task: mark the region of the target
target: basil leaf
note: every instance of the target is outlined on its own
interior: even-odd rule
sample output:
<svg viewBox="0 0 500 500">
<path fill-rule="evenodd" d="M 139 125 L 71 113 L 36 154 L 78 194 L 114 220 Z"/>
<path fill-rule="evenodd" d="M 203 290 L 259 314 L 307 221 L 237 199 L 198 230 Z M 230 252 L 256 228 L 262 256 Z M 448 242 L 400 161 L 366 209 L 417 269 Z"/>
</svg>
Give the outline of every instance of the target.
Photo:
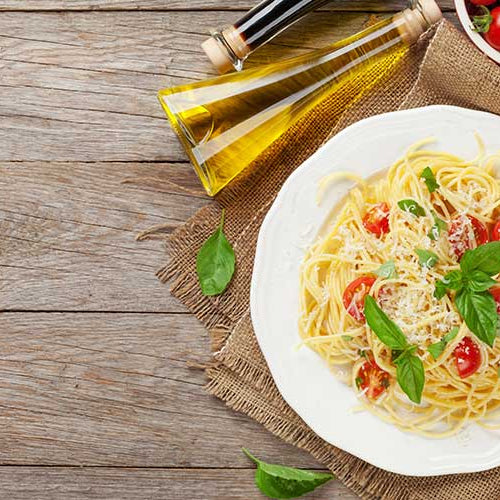
<svg viewBox="0 0 500 500">
<path fill-rule="evenodd" d="M 406 212 L 408 212 L 415 216 L 419 217 L 421 216 L 425 216 L 425 210 L 414 200 L 410 199 L 406 199 L 398 202 L 398 205 L 400 209 Z"/>
<path fill-rule="evenodd" d="M 433 296 L 437 299 L 439 300 L 441 299 L 446 295 L 447 291 L 447 287 L 442 280 L 440 280 L 436 282 Z"/>
<path fill-rule="evenodd" d="M 421 402 L 421 398 L 425 381 L 425 373 L 423 364 L 420 358 L 413 354 L 407 354 L 397 359 L 396 363 L 396 370 L 397 380 L 402 390 L 406 393 L 410 400 L 418 404 Z"/>
<path fill-rule="evenodd" d="M 439 342 L 429 345 L 427 350 L 436 361 L 445 349 L 448 343 L 455 338 L 459 331 L 459 327 L 454 327 L 451 331 L 442 338 Z"/>
<path fill-rule="evenodd" d="M 467 288 L 474 292 L 482 292 L 488 290 L 494 286 L 498 283 L 487 274 L 482 271 L 476 270 L 466 275 L 467 283 Z"/>
<path fill-rule="evenodd" d="M 235 254 L 230 244 L 223 233 L 224 212 L 223 210 L 220 224 L 218 228 L 206 241 L 198 252 L 196 265 L 199 281 L 203 294 L 209 296 L 218 295 L 224 291 L 231 279 L 235 268 Z"/>
<path fill-rule="evenodd" d="M 423 180 L 424 179 L 428 189 L 430 193 L 432 193 L 436 191 L 440 186 L 436 180 L 436 178 L 430 167 L 426 167 L 422 172 L 420 176 Z"/>
<path fill-rule="evenodd" d="M 395 350 L 404 350 L 408 345 L 407 339 L 399 327 L 391 320 L 388 317 L 377 304 L 373 297 L 368 295 L 365 297 L 364 312 L 367 323 L 380 340 L 388 347 Z"/>
<path fill-rule="evenodd" d="M 378 269 L 374 271 L 375 274 L 380 277 L 388 279 L 397 278 L 398 274 L 396 270 L 395 263 L 393 260 L 390 260 L 381 265 Z"/>
<path fill-rule="evenodd" d="M 420 266 L 430 268 L 434 267 L 439 260 L 439 258 L 434 252 L 422 249 L 415 249 L 415 253 L 419 256 L 419 262 Z"/>
<path fill-rule="evenodd" d="M 438 217 L 435 211 L 431 211 L 434 220 L 434 224 L 431 228 L 430 232 L 428 233 L 428 237 L 432 240 L 437 240 L 441 233 L 443 231 L 447 230 L 448 227 L 446 222 Z"/>
<path fill-rule="evenodd" d="M 460 262 L 460 266 L 463 272 L 466 273 L 476 270 L 482 271 L 491 276 L 500 273 L 500 241 L 496 241 L 481 245 L 474 249 L 466 251 Z"/>
<path fill-rule="evenodd" d="M 456 326 L 452 328 L 449 333 L 446 334 L 443 338 L 444 341 L 448 343 L 456 337 L 459 331 L 459 327 Z"/>
<path fill-rule="evenodd" d="M 456 270 L 446 274 L 442 280 L 436 282 L 434 296 L 435 298 L 440 299 L 444 297 L 448 289 L 459 291 L 464 287 L 464 278 L 462 272 L 458 270 Z"/>
<path fill-rule="evenodd" d="M 465 288 L 458 292 L 455 298 L 455 304 L 467 326 L 477 337 L 491 347 L 493 346 L 496 336 L 499 319 L 495 301 L 490 292 L 485 292 L 475 293 Z"/>
<path fill-rule="evenodd" d="M 327 473 L 315 472 L 307 471 L 290 467 L 266 463 L 256 458 L 247 450 L 244 447 L 242 451 L 257 465 L 255 477 L 255 482 L 260 491 L 265 495 L 273 499 L 285 499 L 296 498 L 310 492 L 334 478 L 333 474 Z"/>
</svg>

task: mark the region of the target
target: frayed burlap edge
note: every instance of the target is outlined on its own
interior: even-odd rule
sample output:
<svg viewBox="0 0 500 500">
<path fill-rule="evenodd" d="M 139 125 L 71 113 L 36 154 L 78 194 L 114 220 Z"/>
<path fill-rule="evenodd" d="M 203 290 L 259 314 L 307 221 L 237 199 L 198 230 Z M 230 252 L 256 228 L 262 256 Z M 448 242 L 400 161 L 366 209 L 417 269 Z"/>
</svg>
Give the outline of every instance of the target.
<svg viewBox="0 0 500 500">
<path fill-rule="evenodd" d="M 210 330 L 216 355 L 214 364 L 207 368 L 208 381 L 207 390 L 226 402 L 231 408 L 249 415 L 284 440 L 308 451 L 317 459 L 328 467 L 354 492 L 366 499 L 385 498 L 397 500 L 404 499 L 500 498 L 500 490 L 492 495 L 492 485 L 498 484 L 498 469 L 481 474 L 427 478 L 414 478 L 392 474 L 372 466 L 330 445 L 314 434 L 286 404 L 280 396 L 258 349 L 247 352 L 249 359 L 240 351 L 232 349 L 231 340 L 248 313 L 249 265 L 232 284 L 233 290 L 216 299 L 204 297 L 200 292 L 195 273 L 196 253 L 204 240 L 212 233 L 220 218 L 220 207 L 234 211 L 241 195 L 241 185 L 258 186 L 258 174 L 249 172 L 236 183 L 224 190 L 215 203 L 201 210 L 183 226 L 172 234 L 167 245 L 171 261 L 157 274 L 163 282 L 170 281 L 172 294 L 179 298 Z M 318 143 L 312 140 L 310 146 L 303 149 L 301 155 L 292 156 L 295 168 L 330 136 L 350 124 L 367 116 L 383 112 L 429 104 L 454 104 L 489 110 L 489 99 L 484 96 L 472 96 L 462 87 L 450 98 L 450 81 L 446 74 L 429 77 L 422 69 L 436 64 L 445 70 L 450 58 L 456 57 L 455 65 L 464 60 L 464 67 L 472 62 L 479 77 L 485 72 L 491 76 L 485 79 L 491 82 L 494 96 L 498 89 L 498 75 L 489 62 L 484 60 L 449 23 L 444 22 L 438 27 L 436 35 L 432 32 L 421 42 L 426 46 L 423 54 L 413 51 L 402 63 L 401 71 L 391 80 L 392 86 L 379 85 L 356 106 L 346 111 L 325 134 L 325 128 L 321 129 L 322 141 Z M 228 228 L 231 241 L 252 247 L 255 243 L 255 235 L 244 240 L 242 231 L 257 232 L 261 221 L 278 190 L 271 196 L 259 198 L 259 190 L 255 192 L 258 210 L 250 204 L 247 213 L 233 215 L 246 221 L 252 219 L 252 224 L 240 223 Z M 290 173 L 289 165 L 276 165 L 283 170 L 282 178 L 273 171 L 275 186 Z M 301 129 L 294 130 L 296 142 L 308 137 L 303 133 L 308 124 L 307 120 Z M 252 248 L 241 258 L 238 254 L 238 262 L 249 260 L 252 255 Z M 283 141 L 276 148 L 287 147 Z M 237 293 L 241 287 L 244 293 Z M 229 334 L 230 340 L 224 343 Z"/>
</svg>

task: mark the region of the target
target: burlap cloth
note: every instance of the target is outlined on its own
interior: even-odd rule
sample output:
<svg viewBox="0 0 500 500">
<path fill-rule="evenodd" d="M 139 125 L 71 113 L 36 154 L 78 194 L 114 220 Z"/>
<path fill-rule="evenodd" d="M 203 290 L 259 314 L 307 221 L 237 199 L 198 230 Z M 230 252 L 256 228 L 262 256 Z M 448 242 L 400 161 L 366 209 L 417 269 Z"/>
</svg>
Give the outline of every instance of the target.
<svg viewBox="0 0 500 500">
<path fill-rule="evenodd" d="M 183 226 L 171 235 L 168 242 L 169 264 L 158 273 L 161 280 L 172 282 L 172 293 L 192 311 L 211 332 L 215 354 L 213 366 L 207 369 L 209 392 L 223 400 L 231 407 L 250 416 L 282 439 L 306 450 L 327 467 L 348 487 L 364 499 L 500 499 L 500 468 L 481 473 L 424 478 L 400 476 L 377 468 L 327 443 L 314 434 L 284 401 L 277 390 L 254 336 L 249 313 L 249 292 L 256 241 L 261 223 L 285 179 L 333 133 L 363 118 L 384 112 L 435 104 L 448 104 L 484 110 L 500 114 L 500 68 L 486 58 L 447 21 L 425 34 L 399 64 L 397 71 L 379 82 L 375 88 L 353 107 L 339 115 L 335 100 L 325 102 L 322 109 L 311 113 L 260 157 L 246 175 L 223 190 L 215 202 L 201 210 Z M 203 296 L 200 291 L 195 270 L 196 254 L 205 239 L 213 232 L 219 221 L 221 207 L 226 208 L 225 231 L 235 250 L 237 258 L 237 270 L 230 286 L 223 295 L 213 298 Z"/>
</svg>

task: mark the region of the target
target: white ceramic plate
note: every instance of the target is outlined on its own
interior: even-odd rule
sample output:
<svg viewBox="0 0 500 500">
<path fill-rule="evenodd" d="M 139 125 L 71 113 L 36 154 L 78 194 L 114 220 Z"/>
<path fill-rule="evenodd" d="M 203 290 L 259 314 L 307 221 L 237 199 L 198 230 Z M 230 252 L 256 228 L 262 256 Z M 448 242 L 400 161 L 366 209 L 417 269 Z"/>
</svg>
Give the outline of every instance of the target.
<svg viewBox="0 0 500 500">
<path fill-rule="evenodd" d="M 500 465 L 500 432 L 487 431 L 473 424 L 454 437 L 437 440 L 403 432 L 367 412 L 352 413 L 352 408 L 358 404 L 353 391 L 335 378 L 323 360 L 309 348 L 294 349 L 300 341 L 298 330 L 299 268 L 307 246 L 311 243 L 329 211 L 351 186 L 349 183 L 329 189 L 321 205 L 316 204 L 318 181 L 329 173 L 348 169 L 363 176 L 368 176 L 391 165 L 412 144 L 431 135 L 438 140 L 432 149 L 447 151 L 466 158 L 473 158 L 478 151 L 473 132 L 480 132 L 490 153 L 500 151 L 500 116 L 448 106 L 432 106 L 423 108 L 380 115 L 361 121 L 339 133 L 296 170 L 285 183 L 264 221 L 259 235 L 251 288 L 251 313 L 257 339 L 282 396 L 315 433 L 328 442 L 380 468 L 405 475 L 424 476 L 481 471 Z"/>
<path fill-rule="evenodd" d="M 500 64 L 500 52 L 488 44 L 481 34 L 478 33 L 473 30 L 473 25 L 466 8 L 465 0 L 454 0 L 455 5 L 459 19 L 464 29 L 471 40 L 480 50 L 497 63 Z"/>
</svg>

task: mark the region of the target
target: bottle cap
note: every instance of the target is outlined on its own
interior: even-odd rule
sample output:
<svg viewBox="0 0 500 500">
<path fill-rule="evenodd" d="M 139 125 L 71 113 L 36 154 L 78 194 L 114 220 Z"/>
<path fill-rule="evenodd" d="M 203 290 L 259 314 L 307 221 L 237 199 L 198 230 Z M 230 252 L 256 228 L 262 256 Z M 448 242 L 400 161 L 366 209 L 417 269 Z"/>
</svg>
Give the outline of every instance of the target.
<svg viewBox="0 0 500 500">
<path fill-rule="evenodd" d="M 211 37 L 204 41 L 201 46 L 210 60 L 220 73 L 222 74 L 234 69 L 231 58 L 227 52 L 226 48 L 219 42 L 215 38 Z"/>
<path fill-rule="evenodd" d="M 418 0 L 418 4 L 420 5 L 420 9 L 423 16 L 429 25 L 434 24 L 442 19 L 443 15 L 440 8 L 434 0 Z"/>
<path fill-rule="evenodd" d="M 398 30 L 405 41 L 410 44 L 415 42 L 430 26 L 438 21 L 442 18 L 442 13 L 439 7 L 434 0 L 417 0 L 414 5 L 414 9 L 407 9 L 395 15 L 395 19 L 397 19 L 399 24 Z"/>
</svg>

